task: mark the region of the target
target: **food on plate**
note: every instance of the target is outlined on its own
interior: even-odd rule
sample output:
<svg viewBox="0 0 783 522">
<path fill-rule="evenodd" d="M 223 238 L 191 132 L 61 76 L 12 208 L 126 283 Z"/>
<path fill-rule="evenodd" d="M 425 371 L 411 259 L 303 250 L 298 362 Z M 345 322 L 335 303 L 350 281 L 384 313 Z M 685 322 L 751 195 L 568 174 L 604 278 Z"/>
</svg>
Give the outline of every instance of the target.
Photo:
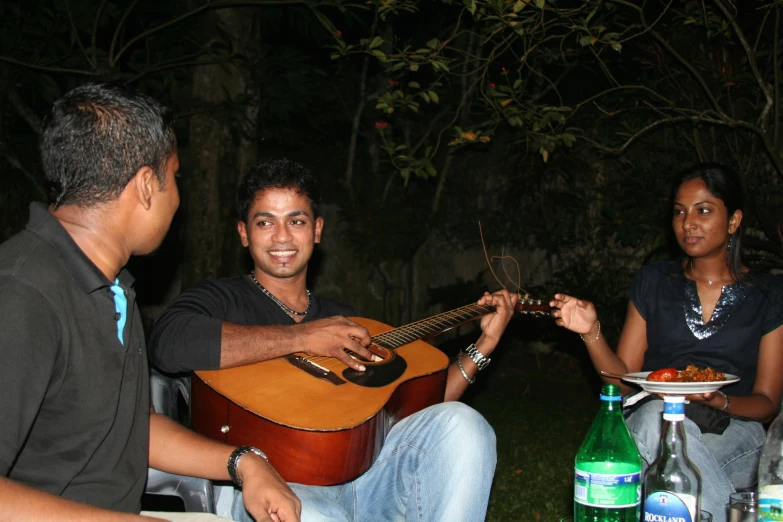
<svg viewBox="0 0 783 522">
<path fill-rule="evenodd" d="M 725 373 L 716 371 L 709 367 L 701 369 L 694 365 L 688 365 L 685 370 L 680 371 L 675 381 L 678 382 L 712 382 L 725 380 Z"/>
<path fill-rule="evenodd" d="M 647 377 L 647 381 L 664 382 L 711 382 L 725 380 L 725 373 L 716 371 L 709 367 L 701 369 L 695 365 L 688 365 L 685 370 L 678 371 L 674 368 L 664 368 L 651 372 Z"/>
<path fill-rule="evenodd" d="M 670 382 L 675 380 L 678 375 L 678 371 L 674 368 L 664 368 L 651 372 L 647 377 L 647 381 L 664 382 Z"/>
</svg>

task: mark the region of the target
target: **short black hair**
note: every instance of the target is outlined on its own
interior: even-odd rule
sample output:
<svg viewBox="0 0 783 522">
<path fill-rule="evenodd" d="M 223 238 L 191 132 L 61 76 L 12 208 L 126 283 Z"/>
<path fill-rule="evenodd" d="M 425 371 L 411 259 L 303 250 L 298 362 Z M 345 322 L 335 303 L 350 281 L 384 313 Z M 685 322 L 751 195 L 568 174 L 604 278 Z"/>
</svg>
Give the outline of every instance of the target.
<svg viewBox="0 0 783 522">
<path fill-rule="evenodd" d="M 117 198 L 140 168 L 148 166 L 153 169 L 162 188 L 165 188 L 165 165 L 176 144 L 173 128 L 173 114 L 171 110 L 148 96 L 119 85 L 104 83 L 86 83 L 70 91 L 57 100 L 45 122 L 40 142 L 41 159 L 49 191 L 49 202 L 56 206 L 70 204 L 84 206 L 111 201 Z"/>
<path fill-rule="evenodd" d="M 319 217 L 320 194 L 318 190 L 317 183 L 310 170 L 298 163 L 284 158 L 274 158 L 255 164 L 244 177 L 240 183 L 237 194 L 237 212 L 239 221 L 248 222 L 248 213 L 253 202 L 260 193 L 269 188 L 289 189 L 309 199 L 313 213 L 313 218 Z"/>
</svg>

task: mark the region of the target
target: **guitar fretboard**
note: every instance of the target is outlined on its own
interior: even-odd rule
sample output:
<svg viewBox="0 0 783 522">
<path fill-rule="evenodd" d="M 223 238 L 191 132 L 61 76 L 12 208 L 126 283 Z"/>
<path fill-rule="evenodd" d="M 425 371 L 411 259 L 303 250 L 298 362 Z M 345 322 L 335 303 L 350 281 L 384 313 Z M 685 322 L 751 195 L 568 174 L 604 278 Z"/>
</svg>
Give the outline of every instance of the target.
<svg viewBox="0 0 783 522">
<path fill-rule="evenodd" d="M 431 338 L 450 329 L 468 322 L 495 311 L 495 306 L 471 304 L 424 319 L 383 333 L 372 337 L 372 341 L 379 345 L 390 349 L 394 349 L 412 342 L 419 340 Z"/>
</svg>

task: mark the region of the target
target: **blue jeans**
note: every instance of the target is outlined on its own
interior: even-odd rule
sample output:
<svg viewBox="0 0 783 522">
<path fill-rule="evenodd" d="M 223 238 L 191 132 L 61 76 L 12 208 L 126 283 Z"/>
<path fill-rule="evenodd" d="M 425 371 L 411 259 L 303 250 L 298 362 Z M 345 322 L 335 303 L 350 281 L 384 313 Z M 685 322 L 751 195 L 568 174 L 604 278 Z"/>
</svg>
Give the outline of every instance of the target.
<svg viewBox="0 0 783 522">
<path fill-rule="evenodd" d="M 450 402 L 432 406 L 402 420 L 389 433 L 379 456 L 369 470 L 351 482 L 334 486 L 308 486 L 297 484 L 289 484 L 302 502 L 302 522 L 340 521 L 353 522 L 416 521 L 475 522 L 484 520 L 496 463 L 496 443 L 494 431 L 479 413 L 461 402 Z M 238 491 L 232 510 L 234 520 L 244 522 L 252 520 L 244 508 Z"/>
<path fill-rule="evenodd" d="M 729 496 L 735 489 L 752 487 L 756 483 L 758 462 L 766 434 L 764 429 L 760 423 L 732 418 L 728 428 L 720 435 L 709 433 L 702 434 L 697 425 L 686 417 L 684 426 L 686 434 L 686 451 L 689 459 L 699 470 L 702 481 L 701 509 L 711 512 L 713 516 L 713 522 L 726 522 Z M 644 404 L 626 420 L 629 429 L 636 443 L 643 460 L 643 473 L 659 454 L 662 424 L 663 400 L 654 400 Z"/>
</svg>

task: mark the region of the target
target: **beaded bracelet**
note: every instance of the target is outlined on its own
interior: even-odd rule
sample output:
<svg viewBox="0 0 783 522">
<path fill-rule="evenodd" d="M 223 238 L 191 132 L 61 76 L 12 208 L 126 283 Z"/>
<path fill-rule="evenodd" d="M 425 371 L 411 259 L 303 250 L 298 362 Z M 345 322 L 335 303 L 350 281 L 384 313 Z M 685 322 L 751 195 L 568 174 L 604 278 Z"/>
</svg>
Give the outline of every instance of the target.
<svg viewBox="0 0 783 522">
<path fill-rule="evenodd" d="M 587 344 L 591 344 L 597 341 L 600 336 L 601 330 L 601 326 L 600 321 L 597 321 L 598 326 L 598 330 L 595 338 L 591 340 L 587 340 L 582 334 L 579 334 L 581 339 Z"/>
</svg>

